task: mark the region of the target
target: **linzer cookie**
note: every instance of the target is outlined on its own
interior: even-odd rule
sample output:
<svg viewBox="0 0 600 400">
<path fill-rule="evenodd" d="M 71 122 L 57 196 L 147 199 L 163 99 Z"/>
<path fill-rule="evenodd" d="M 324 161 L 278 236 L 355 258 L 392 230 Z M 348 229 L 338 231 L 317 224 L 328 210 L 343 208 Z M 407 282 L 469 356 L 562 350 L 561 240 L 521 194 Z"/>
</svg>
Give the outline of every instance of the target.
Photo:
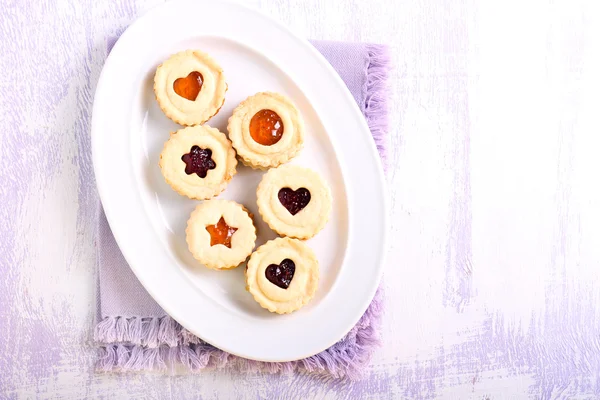
<svg viewBox="0 0 600 400">
<path fill-rule="evenodd" d="M 217 113 L 224 103 L 227 86 L 222 68 L 207 54 L 197 50 L 188 50 L 172 56 L 157 68 L 154 80 L 154 91 L 159 105 L 167 117 L 179 124 L 189 126 L 201 124 L 205 122 Z"/>
<path fill-rule="evenodd" d="M 303 146 L 304 140 L 304 123 L 298 110 L 291 100 L 280 94 L 268 92 L 263 92 L 254 95 L 243 101 L 234 111 L 228 122 L 228 128 L 229 136 L 238 155 L 243 163 L 253 168 L 260 169 L 266 169 L 279 166 L 296 156 Z"/>
<path fill-rule="evenodd" d="M 263 177 L 257 188 L 257 201 L 259 212 L 267 224 L 280 235 L 303 239 L 307 239 L 317 234 L 325 225 L 329 218 L 332 200 L 329 187 L 319 174 L 312 170 L 293 165 L 285 165 L 268 171 Z"/>
<path fill-rule="evenodd" d="M 319 278 L 319 265 L 314 253 L 303 241 L 287 238 L 277 238 L 266 243 L 258 248 L 251 256 L 247 264 L 246 275 L 247 289 L 262 307 L 272 312 L 280 314 L 290 313 L 299 309 L 309 302 L 313 297 L 317 289 Z"/>
<path fill-rule="evenodd" d="M 206 125 L 184 128 L 171 134 L 161 153 L 159 164 L 163 175 L 166 181 L 175 191 L 192 199 L 209 199 L 222 192 L 236 172 L 237 160 L 235 156 L 235 152 L 225 134 L 210 126 Z"/>
<path fill-rule="evenodd" d="M 186 238 L 189 248 L 195 259 L 207 267 L 214 269 L 226 269 L 235 268 L 249 256 L 254 248 L 256 237 L 256 232 L 251 215 L 245 207 L 233 201 L 213 199 L 204 202 L 196 207 L 189 217 L 186 232 Z"/>
</svg>

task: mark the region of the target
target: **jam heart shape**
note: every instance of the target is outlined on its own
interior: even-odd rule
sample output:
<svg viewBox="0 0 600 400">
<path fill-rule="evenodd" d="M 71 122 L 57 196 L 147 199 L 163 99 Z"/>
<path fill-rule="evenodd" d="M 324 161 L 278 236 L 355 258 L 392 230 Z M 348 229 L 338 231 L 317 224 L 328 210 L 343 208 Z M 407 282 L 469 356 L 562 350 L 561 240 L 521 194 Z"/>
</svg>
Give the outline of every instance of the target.
<svg viewBox="0 0 600 400">
<path fill-rule="evenodd" d="M 191 101 L 195 101 L 202 87 L 203 81 L 203 76 L 199 72 L 193 71 L 187 77 L 183 78 L 179 78 L 174 81 L 173 85 L 173 89 L 178 95 L 187 99 Z"/>
<path fill-rule="evenodd" d="M 212 158 L 212 149 L 203 149 L 196 145 L 195 145 L 190 149 L 190 153 L 184 154 L 181 158 L 186 165 L 185 172 L 188 175 L 195 173 L 202 178 L 206 178 L 208 170 L 216 169 L 216 164 Z"/>
<path fill-rule="evenodd" d="M 271 264 L 266 268 L 265 273 L 266 278 L 272 283 L 277 286 L 283 289 L 287 289 L 290 284 L 295 272 L 295 264 L 292 260 L 285 258 L 279 265 L 275 264 Z"/>
<path fill-rule="evenodd" d="M 300 188 L 295 191 L 290 188 L 282 188 L 278 193 L 279 200 L 284 207 L 294 216 L 308 205 L 311 199 L 311 195 L 309 190 L 305 188 Z"/>
</svg>

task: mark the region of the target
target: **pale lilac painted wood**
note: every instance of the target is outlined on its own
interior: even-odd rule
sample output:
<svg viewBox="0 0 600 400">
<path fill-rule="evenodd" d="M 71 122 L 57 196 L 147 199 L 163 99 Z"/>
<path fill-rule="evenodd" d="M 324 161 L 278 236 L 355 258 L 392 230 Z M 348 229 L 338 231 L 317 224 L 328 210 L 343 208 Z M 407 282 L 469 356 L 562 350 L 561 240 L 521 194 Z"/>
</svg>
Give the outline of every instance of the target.
<svg viewBox="0 0 600 400">
<path fill-rule="evenodd" d="M 396 68 L 392 76 L 392 150 L 389 156 L 392 236 L 386 280 L 388 302 L 383 349 L 378 351 L 366 380 L 347 384 L 305 375 L 267 377 L 208 371 L 197 376 L 95 375 L 92 369 L 95 353 L 90 343 L 95 303 L 95 247 L 90 207 L 96 195 L 91 171 L 89 129 L 92 96 L 106 54 L 107 38 L 117 36 L 131 20 L 158 1 L 73 2 L 8 0 L 0 8 L 0 363 L 0 398 L 174 398 L 436 398 L 459 399 L 600 398 L 600 250 L 600 192 L 598 188 L 600 120 L 600 16 L 595 0 L 477 2 L 380 0 L 376 2 L 309 0 L 301 2 L 258 0 L 253 3 L 307 37 L 392 43 Z"/>
</svg>

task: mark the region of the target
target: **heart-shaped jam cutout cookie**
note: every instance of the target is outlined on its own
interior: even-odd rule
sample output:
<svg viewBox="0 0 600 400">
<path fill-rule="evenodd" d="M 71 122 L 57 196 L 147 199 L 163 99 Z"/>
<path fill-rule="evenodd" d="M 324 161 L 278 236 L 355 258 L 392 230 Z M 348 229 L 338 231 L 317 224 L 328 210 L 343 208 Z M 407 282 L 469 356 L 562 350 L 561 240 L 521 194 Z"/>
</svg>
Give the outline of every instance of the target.
<svg viewBox="0 0 600 400">
<path fill-rule="evenodd" d="M 206 226 L 206 230 L 209 232 L 211 239 L 210 247 L 221 244 L 231 249 L 231 239 L 233 235 L 239 228 L 232 227 L 227 224 L 222 216 L 216 225 L 210 225 Z"/>
<path fill-rule="evenodd" d="M 185 173 L 188 175 L 195 173 L 201 178 L 206 178 L 208 170 L 216 169 L 216 164 L 212 158 L 212 149 L 203 149 L 196 145 L 195 145 L 190 149 L 190 153 L 184 154 L 181 159 L 186 164 Z"/>
<path fill-rule="evenodd" d="M 282 120 L 278 114 L 271 110 L 263 109 L 255 114 L 250 121 L 249 129 L 252 139 L 258 143 L 265 146 L 270 146 L 278 142 L 282 137 L 284 128 Z"/>
<path fill-rule="evenodd" d="M 309 190 L 305 188 L 300 188 L 295 191 L 290 188 L 282 188 L 278 193 L 279 200 L 284 207 L 294 216 L 308 205 L 311 199 L 311 195 Z"/>
<path fill-rule="evenodd" d="M 187 77 L 183 78 L 179 78 L 174 81 L 173 85 L 173 89 L 178 95 L 191 101 L 195 101 L 202 87 L 203 81 L 203 75 L 196 71 L 192 71 Z"/>
<path fill-rule="evenodd" d="M 272 283 L 277 286 L 283 289 L 287 289 L 292 281 L 295 271 L 295 264 L 292 260 L 285 258 L 279 265 L 275 264 L 271 264 L 266 268 L 265 273 L 266 278 Z"/>
</svg>

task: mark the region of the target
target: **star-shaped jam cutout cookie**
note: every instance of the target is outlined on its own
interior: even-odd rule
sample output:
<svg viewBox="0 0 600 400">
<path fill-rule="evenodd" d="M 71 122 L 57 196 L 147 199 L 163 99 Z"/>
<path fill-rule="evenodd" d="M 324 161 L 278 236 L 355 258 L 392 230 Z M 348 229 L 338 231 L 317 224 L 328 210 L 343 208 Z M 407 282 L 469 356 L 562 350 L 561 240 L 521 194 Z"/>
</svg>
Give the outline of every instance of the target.
<svg viewBox="0 0 600 400">
<path fill-rule="evenodd" d="M 203 149 L 196 145 L 191 147 L 191 148 L 189 153 L 183 155 L 181 159 L 186 164 L 185 173 L 188 175 L 195 173 L 201 178 L 206 178 L 208 170 L 216 169 L 216 164 L 212 158 L 212 149 Z"/>
<path fill-rule="evenodd" d="M 209 232 L 211 239 L 211 247 L 219 244 L 231 248 L 231 239 L 233 235 L 238 229 L 234 227 L 229 226 L 225 221 L 222 216 L 216 225 L 210 225 L 206 226 L 206 230 Z"/>
</svg>

